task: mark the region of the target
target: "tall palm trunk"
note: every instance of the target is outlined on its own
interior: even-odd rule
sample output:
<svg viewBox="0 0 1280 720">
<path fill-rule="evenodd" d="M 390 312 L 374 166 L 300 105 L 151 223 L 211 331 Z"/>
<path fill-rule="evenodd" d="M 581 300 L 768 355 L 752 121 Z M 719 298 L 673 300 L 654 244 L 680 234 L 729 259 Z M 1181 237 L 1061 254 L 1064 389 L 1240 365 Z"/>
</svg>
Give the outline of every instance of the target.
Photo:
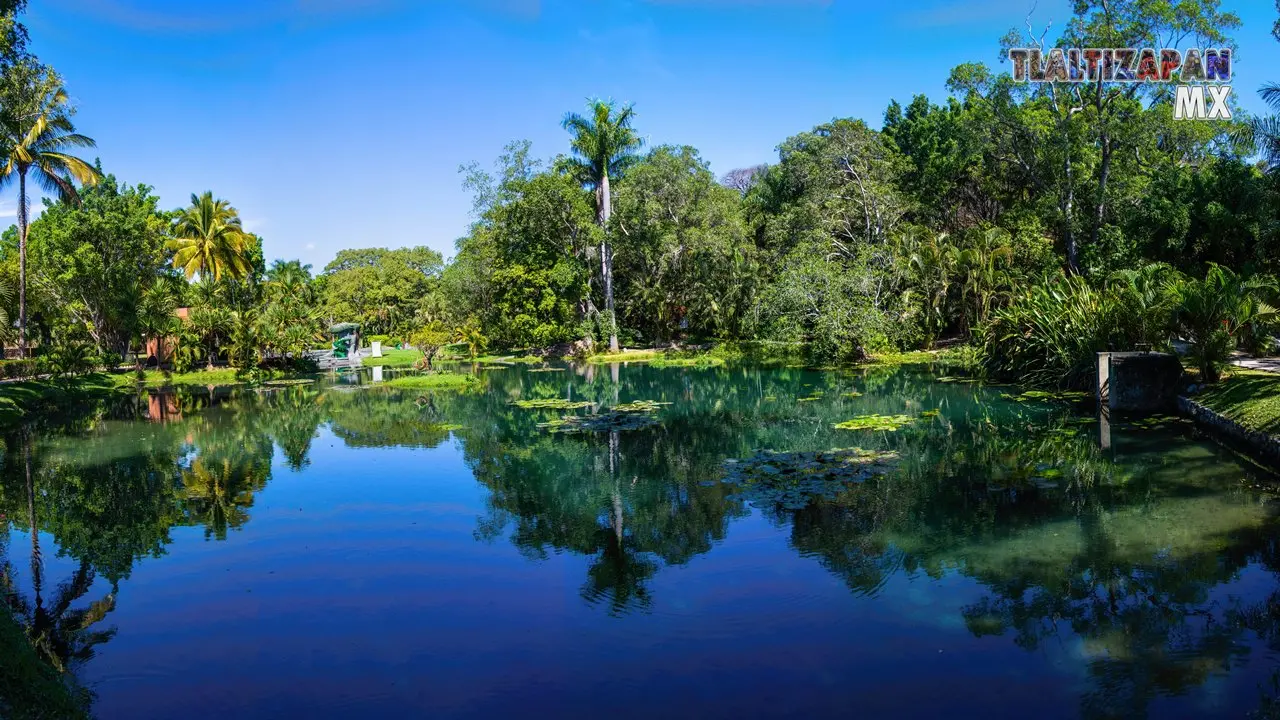
<svg viewBox="0 0 1280 720">
<path fill-rule="evenodd" d="M 27 358 L 27 338 L 26 271 L 28 218 L 25 188 L 25 182 L 26 168 L 22 166 L 19 170 L 19 203 L 18 210 L 19 232 L 19 344 L 18 352 L 20 358 Z"/>
<path fill-rule="evenodd" d="M 609 320 L 610 332 L 609 342 L 610 352 L 618 353 L 619 349 L 613 287 L 613 266 L 612 249 L 607 236 L 607 224 L 611 216 L 611 195 L 609 179 L 607 169 L 603 174 L 598 187 L 598 220 L 603 232 L 601 250 L 602 274 L 604 285 L 606 313 Z"/>
</svg>

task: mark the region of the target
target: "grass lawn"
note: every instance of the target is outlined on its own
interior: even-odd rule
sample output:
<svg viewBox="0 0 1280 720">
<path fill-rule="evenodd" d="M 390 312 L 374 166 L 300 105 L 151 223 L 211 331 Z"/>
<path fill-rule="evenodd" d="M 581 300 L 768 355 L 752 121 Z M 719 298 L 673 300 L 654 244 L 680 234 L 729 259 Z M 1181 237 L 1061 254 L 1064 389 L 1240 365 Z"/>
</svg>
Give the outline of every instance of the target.
<svg viewBox="0 0 1280 720">
<path fill-rule="evenodd" d="M 666 352 L 659 350 L 624 350 L 617 353 L 606 353 L 594 355 L 587 358 L 587 362 L 594 364 L 604 364 L 620 362 L 638 362 L 655 360 L 664 356 Z"/>
<path fill-rule="evenodd" d="M 480 381 L 475 375 L 456 373 L 431 373 L 433 374 L 409 375 L 394 378 L 382 383 L 388 387 L 415 390 L 442 389 L 460 389 L 479 385 Z"/>
<path fill-rule="evenodd" d="M 1238 370 L 1215 385 L 1209 386 L 1194 396 L 1193 400 L 1236 422 L 1247 429 L 1280 435 L 1280 374 L 1260 371 Z"/>
<path fill-rule="evenodd" d="M 423 353 L 415 349 L 409 349 L 383 348 L 383 358 L 365 358 L 364 365 L 370 367 L 379 365 L 390 368 L 407 368 L 412 366 L 423 357 Z"/>
</svg>

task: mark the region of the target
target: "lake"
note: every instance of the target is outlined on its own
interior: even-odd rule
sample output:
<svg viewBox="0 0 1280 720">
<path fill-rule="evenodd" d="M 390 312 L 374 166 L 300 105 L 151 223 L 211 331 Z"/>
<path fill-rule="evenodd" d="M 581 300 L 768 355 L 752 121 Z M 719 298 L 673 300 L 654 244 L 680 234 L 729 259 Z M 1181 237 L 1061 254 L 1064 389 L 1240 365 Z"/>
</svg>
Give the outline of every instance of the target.
<svg viewBox="0 0 1280 720">
<path fill-rule="evenodd" d="M 92 708 L 100 718 L 595 717 L 1232 717 L 1274 712 L 1280 640 L 1280 546 L 1277 542 L 1276 478 L 1171 418 L 1102 425 L 1089 409 L 916 366 L 827 372 L 788 368 L 659 368 L 631 366 L 467 367 L 485 382 L 471 391 L 402 391 L 355 373 L 307 385 L 143 395 L 113 404 L 68 426 L 5 441 L 0 489 L 0 542 L 10 600 L 94 697 Z"/>
</svg>

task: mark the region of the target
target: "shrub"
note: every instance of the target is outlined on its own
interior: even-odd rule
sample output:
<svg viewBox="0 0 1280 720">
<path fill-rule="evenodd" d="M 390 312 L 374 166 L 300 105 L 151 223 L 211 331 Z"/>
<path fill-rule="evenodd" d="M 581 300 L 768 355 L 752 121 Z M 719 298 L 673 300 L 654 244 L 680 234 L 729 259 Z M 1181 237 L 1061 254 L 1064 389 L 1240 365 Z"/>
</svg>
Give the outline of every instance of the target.
<svg viewBox="0 0 1280 720">
<path fill-rule="evenodd" d="M 68 377 L 85 373 L 93 369 L 98 362 L 93 348 L 89 343 L 72 339 L 66 339 L 55 344 L 48 353 L 40 359 L 44 370 L 55 377 Z"/>
<path fill-rule="evenodd" d="M 1175 316 L 1179 329 L 1191 344 L 1192 356 L 1200 370 L 1202 379 L 1207 382 L 1216 382 L 1220 375 L 1220 370 L 1243 338 L 1262 334 L 1277 318 L 1277 311 L 1262 300 L 1262 295 L 1274 288 L 1271 282 L 1261 278 L 1250 278 L 1213 263 L 1202 280 L 1189 280 L 1179 287 Z"/>
<path fill-rule="evenodd" d="M 447 328 L 439 320 L 428 324 L 411 335 L 412 343 L 423 353 L 423 357 L 419 362 L 425 368 L 432 369 L 434 359 L 443 347 L 447 345 L 453 337 Z"/>
<path fill-rule="evenodd" d="M 1096 352 L 1136 349 L 1141 344 L 1162 348 L 1168 341 L 1167 320 L 1161 320 L 1159 314 L 1167 311 L 1154 308 L 1147 310 L 1128 291 L 1116 286 L 1096 288 L 1081 276 L 1057 277 L 1016 298 L 1006 307 L 995 311 L 982 330 L 982 367 L 994 377 L 1037 386 L 1087 388 L 1096 376 Z"/>
<path fill-rule="evenodd" d="M 0 360 L 0 379 L 14 379 L 31 377 L 40 374 L 39 362 L 34 358 L 20 359 Z"/>
</svg>

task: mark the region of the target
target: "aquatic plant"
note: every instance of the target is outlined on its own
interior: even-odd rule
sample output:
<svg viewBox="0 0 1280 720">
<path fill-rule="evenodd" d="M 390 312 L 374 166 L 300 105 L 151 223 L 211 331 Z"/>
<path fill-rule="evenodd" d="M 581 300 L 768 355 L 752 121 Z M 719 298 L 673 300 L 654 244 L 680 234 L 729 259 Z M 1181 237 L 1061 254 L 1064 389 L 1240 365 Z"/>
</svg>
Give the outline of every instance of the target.
<svg viewBox="0 0 1280 720">
<path fill-rule="evenodd" d="M 646 428 L 657 424 L 657 419 L 648 413 L 608 411 L 602 413 L 579 416 L 565 416 L 559 419 L 543 423 L 539 423 L 537 427 L 561 433 L 591 433 L 615 431 L 628 431 Z"/>
<path fill-rule="evenodd" d="M 524 409 L 549 410 L 571 410 L 589 407 L 595 404 L 588 401 L 571 401 L 560 398 L 544 398 L 542 399 L 530 399 L 513 401 L 511 404 Z"/>
<path fill-rule="evenodd" d="M 893 451 L 872 451 L 859 448 L 842 448 L 817 452 L 778 452 L 762 450 L 748 458 L 727 460 L 723 483 L 741 486 L 744 499 L 764 505 L 789 509 L 802 509 L 815 497 L 831 498 L 851 485 L 892 470 L 900 456 Z"/>
<path fill-rule="evenodd" d="M 662 407 L 672 403 L 647 400 L 639 400 L 617 405 L 603 412 L 584 415 L 567 415 L 555 420 L 539 424 L 538 427 L 561 433 L 621 431 L 641 429 L 657 424 L 656 412 Z"/>
<path fill-rule="evenodd" d="M 847 421 L 834 424 L 833 427 L 837 429 L 858 431 L 873 430 L 892 432 L 913 423 L 915 419 L 906 415 L 884 415 L 871 414 L 858 416 Z"/>
<path fill-rule="evenodd" d="M 1086 400 L 1093 396 L 1089 393 L 1082 391 L 1054 391 L 1030 390 L 1019 394 L 1005 393 L 1000 394 L 1001 398 L 1018 402 L 1039 401 L 1077 402 Z"/>
<path fill-rule="evenodd" d="M 615 412 L 630 413 L 642 413 L 655 412 L 664 406 L 672 405 L 672 402 L 667 402 L 644 400 L 639 400 L 631 402 L 619 404 L 612 407 L 611 410 Z"/>
</svg>

